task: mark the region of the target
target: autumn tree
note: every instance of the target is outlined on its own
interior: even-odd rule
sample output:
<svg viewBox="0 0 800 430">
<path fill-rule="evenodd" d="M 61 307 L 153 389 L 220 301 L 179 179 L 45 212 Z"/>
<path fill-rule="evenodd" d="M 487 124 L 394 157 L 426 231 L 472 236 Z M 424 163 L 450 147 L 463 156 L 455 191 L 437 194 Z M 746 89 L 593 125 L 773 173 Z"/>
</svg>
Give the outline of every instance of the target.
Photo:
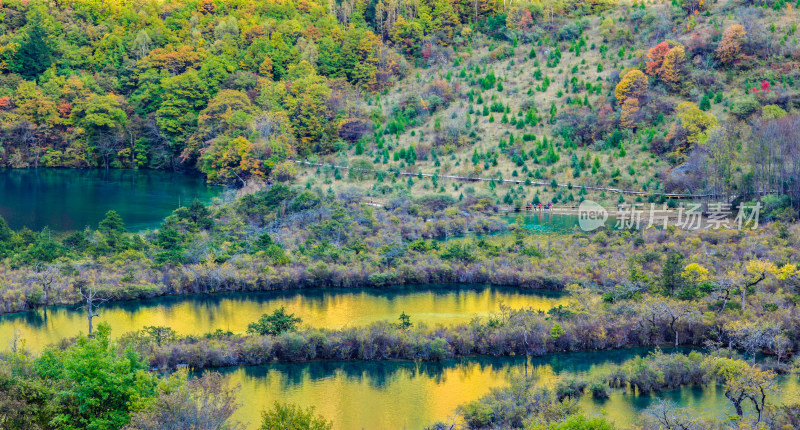
<svg viewBox="0 0 800 430">
<path fill-rule="evenodd" d="M 667 41 L 663 41 L 648 50 L 647 57 L 650 61 L 646 63 L 645 73 L 651 76 L 657 76 L 663 64 L 664 58 L 669 50 L 673 47 L 671 43 Z"/>
<path fill-rule="evenodd" d="M 700 283 L 705 282 L 709 280 L 709 271 L 704 267 L 696 263 L 689 263 L 683 270 L 682 276 L 685 282 L 692 288 L 697 288 Z"/>
<path fill-rule="evenodd" d="M 21 82 L 21 84 L 17 87 L 12 100 L 17 107 L 16 112 L 19 116 L 20 122 L 27 121 L 37 125 L 60 125 L 62 122 L 55 102 L 38 86 L 33 82 Z"/>
<path fill-rule="evenodd" d="M 627 128 L 635 128 L 636 124 L 635 116 L 639 111 L 640 108 L 639 103 L 639 99 L 634 97 L 627 97 L 623 103 L 620 115 L 620 126 Z"/>
<path fill-rule="evenodd" d="M 681 75 L 682 69 L 686 59 L 686 55 L 683 46 L 676 46 L 669 50 L 664 57 L 661 68 L 659 72 L 659 76 L 664 83 L 673 91 L 678 90 L 680 86 L 682 77 Z"/>
<path fill-rule="evenodd" d="M 325 79 L 312 73 L 294 81 L 282 100 L 282 104 L 286 110 L 298 141 L 297 153 L 302 154 L 307 154 L 311 151 L 328 152 L 333 148 L 328 147 L 329 141 L 324 138 L 335 136 L 335 124 L 330 121 L 330 112 L 325 104 L 331 92 L 330 88 L 325 85 Z"/>
<path fill-rule="evenodd" d="M 216 10 L 216 5 L 213 0 L 203 0 L 199 3 L 198 7 L 198 11 L 205 15 L 210 14 L 214 14 Z"/>
<path fill-rule="evenodd" d="M 686 55 L 683 46 L 674 42 L 668 41 L 664 41 L 649 50 L 647 56 L 650 61 L 646 65 L 645 71 L 648 75 L 659 77 L 665 85 L 673 91 L 678 89 L 681 79 L 682 68 L 686 59 Z"/>
<path fill-rule="evenodd" d="M 726 29 L 723 33 L 722 39 L 716 51 L 717 57 L 725 64 L 731 64 L 738 60 L 741 54 L 742 42 L 746 34 L 747 34 L 742 25 L 738 24 L 734 24 Z"/>
<path fill-rule="evenodd" d="M 722 383 L 725 396 L 731 401 L 739 417 L 744 416 L 743 403 L 749 399 L 757 413 L 757 423 L 762 420 L 765 407 L 767 394 L 774 390 L 775 380 L 774 372 L 760 369 L 740 360 L 717 357 L 710 360 L 708 365 L 711 372 L 720 383 Z"/>
<path fill-rule="evenodd" d="M 227 89 L 219 92 L 209 101 L 207 107 L 200 112 L 198 119 L 198 133 L 200 138 L 205 141 L 210 140 L 222 134 L 233 132 L 240 132 L 246 130 L 249 126 L 254 109 L 253 108 L 250 100 L 244 92 Z"/>
<path fill-rule="evenodd" d="M 507 28 L 521 32 L 527 32 L 531 30 L 533 26 L 533 18 L 530 11 L 526 8 L 521 8 L 514 6 L 509 9 L 506 19 L 506 24 Z"/>
<path fill-rule="evenodd" d="M 620 105 L 624 104 L 625 100 L 629 98 L 635 98 L 641 100 L 645 95 L 648 85 L 648 78 L 641 70 L 635 69 L 626 73 L 617 85 L 615 89 L 615 94 L 617 101 Z"/>
<path fill-rule="evenodd" d="M 420 52 L 421 48 L 421 44 L 424 34 L 424 30 L 421 24 L 416 21 L 410 21 L 401 16 L 396 22 L 391 32 L 391 40 L 401 47 L 406 54 L 414 55 Z"/>
<path fill-rule="evenodd" d="M 240 99 L 238 95 L 232 99 L 229 110 L 216 109 L 201 114 L 201 123 L 199 132 L 204 133 L 208 130 L 227 131 L 236 130 L 236 133 L 224 134 L 207 141 L 206 145 L 201 149 L 197 164 L 199 170 L 206 174 L 210 181 L 227 183 L 236 182 L 247 182 L 252 176 L 265 177 L 270 174 L 277 179 L 288 179 L 297 172 L 293 162 L 285 165 L 287 158 L 295 154 L 293 128 L 287 115 L 282 111 L 266 112 L 243 124 L 248 114 L 234 109 L 242 108 L 246 99 Z M 241 130 L 241 126 L 246 126 L 246 130 Z"/>
<path fill-rule="evenodd" d="M 676 109 L 680 125 L 687 133 L 686 139 L 688 143 L 698 143 L 705 137 L 705 133 L 718 124 L 717 119 L 711 113 L 703 112 L 695 103 L 689 102 L 681 102 Z"/>
<path fill-rule="evenodd" d="M 143 58 L 137 62 L 137 66 L 142 72 L 148 69 L 156 69 L 168 71 L 170 75 L 175 76 L 183 73 L 191 69 L 197 69 L 199 64 L 208 53 L 190 46 L 183 45 L 176 48 L 157 48 L 153 49 Z"/>
<path fill-rule="evenodd" d="M 241 181 L 246 186 L 246 180 L 251 176 L 265 176 L 265 171 L 263 162 L 266 157 L 265 145 L 255 143 L 242 136 L 234 138 L 226 137 L 215 139 L 204 149 L 199 162 L 200 170 L 208 175 L 209 180 L 221 182 L 232 182 Z"/>
</svg>

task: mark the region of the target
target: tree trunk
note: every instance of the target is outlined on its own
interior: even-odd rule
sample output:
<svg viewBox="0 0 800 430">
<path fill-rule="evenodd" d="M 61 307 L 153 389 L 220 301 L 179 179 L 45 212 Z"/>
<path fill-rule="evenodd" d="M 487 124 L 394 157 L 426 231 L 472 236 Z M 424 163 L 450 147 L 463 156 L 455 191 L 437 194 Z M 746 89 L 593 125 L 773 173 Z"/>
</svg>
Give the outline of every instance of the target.
<svg viewBox="0 0 800 430">
<path fill-rule="evenodd" d="M 739 417 L 743 417 L 743 410 L 741 404 L 742 399 L 734 399 L 733 396 L 728 393 L 726 393 L 726 395 L 733 404 L 735 408 L 736 412 Z"/>
<path fill-rule="evenodd" d="M 747 287 L 742 287 L 741 290 L 741 310 L 744 311 L 745 307 L 745 303 Z"/>
<path fill-rule="evenodd" d="M 766 393 L 765 391 L 762 387 L 760 390 L 761 396 L 759 405 L 756 406 L 758 413 L 758 419 L 757 423 L 761 423 L 763 416 L 764 405 L 765 407 Z"/>
<path fill-rule="evenodd" d="M 93 338 L 93 316 L 94 318 L 93 309 L 93 304 L 91 299 L 87 298 L 87 309 L 88 331 L 88 336 L 89 338 Z"/>
<path fill-rule="evenodd" d="M 717 314 L 717 316 L 721 315 L 721 314 L 724 310 L 729 300 L 730 295 L 730 291 L 728 290 L 724 296 L 722 306 Z"/>
<path fill-rule="evenodd" d="M 675 347 L 678 347 L 679 343 L 679 335 L 675 325 L 677 321 L 677 318 L 673 317 L 672 318 L 672 322 L 670 323 L 670 327 L 673 332 L 674 332 L 675 340 Z"/>
</svg>

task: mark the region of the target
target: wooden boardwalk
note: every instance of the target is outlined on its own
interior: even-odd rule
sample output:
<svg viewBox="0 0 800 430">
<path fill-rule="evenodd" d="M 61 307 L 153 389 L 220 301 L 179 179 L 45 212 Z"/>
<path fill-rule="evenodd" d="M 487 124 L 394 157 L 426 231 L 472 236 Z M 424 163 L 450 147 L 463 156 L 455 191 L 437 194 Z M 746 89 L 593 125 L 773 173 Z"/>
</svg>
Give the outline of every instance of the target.
<svg viewBox="0 0 800 430">
<path fill-rule="evenodd" d="M 676 193 L 664 193 L 628 190 L 618 188 L 583 185 L 577 185 L 557 183 L 556 186 L 562 188 L 585 188 L 586 190 L 603 191 L 627 195 L 650 196 L 662 196 L 674 199 L 693 199 L 719 197 L 718 195 L 708 194 Z M 508 179 L 498 180 L 493 178 L 477 177 L 469 177 L 453 175 L 438 175 L 438 178 L 455 180 L 465 182 L 489 182 L 493 181 L 516 185 L 526 185 L 526 180 Z M 373 173 L 381 172 L 391 174 L 396 174 L 413 177 L 417 176 L 428 177 L 433 177 L 436 175 L 427 173 L 402 172 L 374 169 L 351 168 L 354 170 Z M 322 167 L 334 169 L 350 170 L 350 167 L 333 164 L 316 163 L 300 160 L 292 160 L 296 163 L 308 166 Z M 533 181 L 527 181 L 528 185 L 545 186 L 553 186 L 553 182 Z"/>
<path fill-rule="evenodd" d="M 498 206 L 498 211 L 526 214 L 544 214 L 567 215 L 578 216 L 580 212 L 577 206 L 569 207 L 562 207 L 554 206 L 549 209 L 536 210 L 528 210 L 524 207 L 519 209 L 506 205 Z M 669 210 L 657 209 L 652 212 L 652 216 L 659 219 L 668 218 L 678 218 L 680 212 L 677 210 Z M 620 211 L 616 208 L 604 208 L 607 213 L 609 218 L 630 217 L 631 211 L 627 210 Z M 637 213 L 641 213 L 644 218 L 651 215 L 649 206 L 636 207 Z"/>
</svg>

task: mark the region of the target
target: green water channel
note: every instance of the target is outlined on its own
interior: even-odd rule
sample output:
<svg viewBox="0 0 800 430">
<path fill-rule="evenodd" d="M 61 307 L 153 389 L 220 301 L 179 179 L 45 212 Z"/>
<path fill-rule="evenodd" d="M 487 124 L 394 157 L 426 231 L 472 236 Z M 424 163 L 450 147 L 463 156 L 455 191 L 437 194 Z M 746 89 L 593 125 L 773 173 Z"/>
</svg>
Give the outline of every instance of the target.
<svg viewBox="0 0 800 430">
<path fill-rule="evenodd" d="M 96 227 L 106 212 L 113 209 L 121 215 L 129 230 L 134 231 L 157 227 L 161 220 L 181 205 L 187 205 L 195 199 L 208 203 L 214 197 L 220 194 L 223 188 L 210 186 L 200 177 L 177 173 L 148 170 L 94 170 L 42 168 L 38 169 L 0 169 L 0 216 L 4 217 L 12 228 L 18 229 L 24 227 L 39 230 L 46 226 L 55 231 L 82 230 L 87 226 Z"/>
</svg>

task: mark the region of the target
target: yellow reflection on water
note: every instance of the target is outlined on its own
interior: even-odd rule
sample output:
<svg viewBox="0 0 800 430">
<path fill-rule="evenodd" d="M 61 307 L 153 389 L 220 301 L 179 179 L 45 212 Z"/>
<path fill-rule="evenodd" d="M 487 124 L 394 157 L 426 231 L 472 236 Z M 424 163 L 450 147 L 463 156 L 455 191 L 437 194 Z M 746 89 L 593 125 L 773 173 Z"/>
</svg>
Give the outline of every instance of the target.
<svg viewBox="0 0 800 430">
<path fill-rule="evenodd" d="M 636 350 L 601 356 L 596 353 L 582 354 L 562 354 L 530 361 L 526 368 L 524 358 L 494 358 L 455 360 L 443 363 L 375 362 L 322 362 L 283 364 L 259 367 L 244 367 L 225 371 L 231 383 L 240 386 L 239 400 L 245 407 L 240 409 L 233 418 L 248 424 L 248 428 L 255 428 L 262 410 L 270 408 L 275 401 L 299 404 L 303 407 L 314 406 L 317 412 L 333 422 L 335 429 L 420 429 L 437 421 L 450 421 L 457 407 L 487 394 L 492 388 L 505 386 L 514 378 L 518 379 L 527 375 L 535 378 L 539 386 L 554 388 L 560 377 L 560 373 L 568 369 L 575 375 L 598 375 L 608 370 L 611 364 L 632 357 Z"/>
<path fill-rule="evenodd" d="M 473 364 L 446 369 L 433 375 L 424 372 L 414 366 L 397 368 L 378 385 L 367 371 L 361 374 L 351 374 L 341 369 L 334 370 L 328 375 L 315 380 L 307 369 L 297 381 L 287 382 L 287 376 L 279 370 L 270 370 L 259 376 L 247 375 L 245 369 L 238 369 L 230 375 L 230 381 L 241 386 L 239 397 L 246 406 L 238 411 L 234 418 L 248 424 L 248 428 L 255 428 L 260 416 L 260 411 L 271 406 L 276 401 L 292 403 L 304 406 L 315 406 L 317 412 L 333 422 L 336 429 L 420 429 L 438 420 L 447 418 L 460 405 L 466 401 L 478 398 L 493 388 L 506 384 L 505 369 Z"/>
<path fill-rule="evenodd" d="M 376 362 L 323 362 L 280 364 L 258 367 L 246 367 L 223 370 L 230 382 L 240 386 L 238 401 L 243 405 L 233 418 L 256 429 L 262 410 L 271 408 L 275 401 L 298 404 L 303 407 L 314 406 L 317 412 L 333 422 L 335 429 L 419 429 L 439 421 L 450 422 L 457 407 L 481 397 L 494 388 L 508 385 L 512 379 L 521 379 L 526 373 L 534 377 L 538 386 L 552 388 L 562 379 L 578 376 L 587 380 L 602 379 L 612 365 L 645 353 L 644 349 L 624 350 L 552 355 L 548 357 L 526 360 L 522 358 L 491 358 L 456 360 L 443 363 Z M 639 423 L 643 410 L 661 399 L 673 401 L 678 407 L 688 408 L 699 417 L 724 417 L 734 412 L 719 386 L 704 387 L 688 387 L 645 395 L 637 395 L 614 389 L 608 399 L 598 400 L 587 394 L 579 400 L 579 407 L 589 415 L 605 414 L 618 428 L 628 428 Z M 800 397 L 800 386 L 796 377 L 784 377 L 779 380 L 778 389 L 772 396 L 772 401 L 779 404 L 796 402 Z"/>
<path fill-rule="evenodd" d="M 263 314 L 282 306 L 303 320 L 303 324 L 316 327 L 335 328 L 366 325 L 377 321 L 396 320 L 402 312 L 410 314 L 414 323 L 424 322 L 431 325 L 467 322 L 475 316 L 487 316 L 498 311 L 501 304 L 516 308 L 528 307 L 543 310 L 566 304 L 566 296 L 526 292 L 517 289 L 487 288 L 403 290 L 363 290 L 345 291 L 311 290 L 295 292 L 229 294 L 216 296 L 194 296 L 178 298 L 166 298 L 117 304 L 104 304 L 99 309 L 99 316 L 94 323 L 110 322 L 115 336 L 147 326 L 169 326 L 182 335 L 203 334 L 219 329 L 242 333 Z M 24 338 L 28 349 L 39 352 L 44 346 L 86 331 L 87 324 L 85 314 L 79 310 L 62 308 L 50 309 L 46 321 L 42 310 L 0 317 L 0 341 L 12 338 L 15 330 Z M 0 342 L 0 351 L 8 348 L 8 342 Z"/>
</svg>

